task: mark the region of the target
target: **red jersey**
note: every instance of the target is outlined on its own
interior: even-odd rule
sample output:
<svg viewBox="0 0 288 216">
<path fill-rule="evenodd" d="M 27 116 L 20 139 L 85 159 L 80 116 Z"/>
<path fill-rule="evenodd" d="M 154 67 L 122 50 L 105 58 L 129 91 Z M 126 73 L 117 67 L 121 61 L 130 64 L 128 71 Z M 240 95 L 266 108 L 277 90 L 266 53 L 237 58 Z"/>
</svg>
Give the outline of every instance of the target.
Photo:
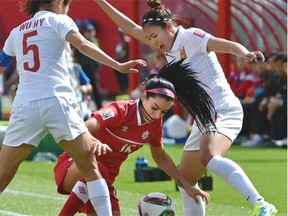
<svg viewBox="0 0 288 216">
<path fill-rule="evenodd" d="M 103 163 L 103 165 L 109 169 L 111 175 L 115 177 L 118 175 L 120 166 L 124 160 L 128 157 L 129 154 L 137 150 L 147 143 L 156 147 L 161 146 L 162 140 L 162 119 L 158 119 L 151 123 L 142 124 L 141 121 L 138 101 L 132 100 L 128 101 L 121 101 L 111 102 L 99 110 L 92 113 L 91 117 L 96 118 L 100 125 L 101 129 L 97 132 L 92 134 L 93 136 L 109 146 L 114 151 L 111 153 L 96 157 L 99 162 Z"/>
<path fill-rule="evenodd" d="M 100 109 L 91 114 L 91 118 L 96 118 L 100 125 L 101 129 L 97 132 L 92 134 L 93 136 L 109 146 L 114 151 L 104 155 L 96 156 L 97 162 L 101 163 L 109 170 L 110 180 L 115 181 L 115 177 L 118 175 L 121 164 L 127 158 L 129 154 L 137 150 L 147 143 L 156 147 L 162 145 L 162 119 L 158 119 L 153 122 L 141 124 L 141 121 L 138 101 L 132 100 L 127 101 L 117 101 L 109 103 Z"/>
</svg>

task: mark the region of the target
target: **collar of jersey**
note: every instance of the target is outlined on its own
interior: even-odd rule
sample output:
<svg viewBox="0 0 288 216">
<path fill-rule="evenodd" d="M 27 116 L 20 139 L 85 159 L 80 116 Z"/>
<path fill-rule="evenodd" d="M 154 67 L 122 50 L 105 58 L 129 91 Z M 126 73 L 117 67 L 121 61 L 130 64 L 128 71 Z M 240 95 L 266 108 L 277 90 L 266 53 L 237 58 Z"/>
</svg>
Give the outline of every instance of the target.
<svg viewBox="0 0 288 216">
<path fill-rule="evenodd" d="M 179 50 L 180 48 L 181 43 L 183 40 L 182 38 L 184 37 L 185 29 L 181 26 L 178 27 L 178 32 L 174 42 L 171 50 L 169 51 L 172 52 Z"/>
<path fill-rule="evenodd" d="M 49 13 L 53 13 L 50 11 L 45 10 L 41 10 L 36 13 L 35 14 L 33 17 L 36 18 L 34 17 L 38 17 L 44 14 Z"/>
<path fill-rule="evenodd" d="M 139 103 L 140 99 L 138 99 L 137 104 L 136 114 L 137 116 L 137 122 L 138 126 L 142 125 L 141 121 L 141 117 L 139 107 Z"/>
</svg>

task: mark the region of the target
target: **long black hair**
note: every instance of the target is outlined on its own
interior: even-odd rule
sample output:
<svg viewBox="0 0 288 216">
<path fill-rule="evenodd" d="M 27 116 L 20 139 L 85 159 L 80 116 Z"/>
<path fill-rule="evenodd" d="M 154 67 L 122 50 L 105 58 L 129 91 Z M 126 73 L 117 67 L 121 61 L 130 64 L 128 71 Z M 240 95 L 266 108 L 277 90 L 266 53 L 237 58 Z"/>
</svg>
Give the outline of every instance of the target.
<svg viewBox="0 0 288 216">
<path fill-rule="evenodd" d="M 196 72 L 192 70 L 189 63 L 183 63 L 184 59 L 180 60 L 175 60 L 169 63 L 162 68 L 159 72 L 158 76 L 163 78 L 171 82 L 174 86 L 176 95 L 178 99 L 187 109 L 194 118 L 201 132 L 215 131 L 216 127 L 214 117 L 215 113 L 215 109 L 213 101 L 204 88 L 204 84 L 199 80 L 195 76 Z"/>
</svg>

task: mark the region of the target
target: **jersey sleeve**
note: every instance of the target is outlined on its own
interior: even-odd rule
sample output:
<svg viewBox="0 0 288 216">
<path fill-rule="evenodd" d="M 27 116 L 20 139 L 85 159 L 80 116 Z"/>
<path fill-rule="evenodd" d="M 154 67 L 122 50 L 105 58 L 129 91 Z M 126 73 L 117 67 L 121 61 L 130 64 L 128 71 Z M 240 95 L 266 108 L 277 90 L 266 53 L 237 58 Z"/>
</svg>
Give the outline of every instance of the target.
<svg viewBox="0 0 288 216">
<path fill-rule="evenodd" d="M 75 22 L 69 16 L 65 15 L 61 14 L 63 15 L 58 15 L 60 16 L 59 19 L 56 20 L 60 22 L 59 23 L 57 26 L 57 30 L 59 35 L 65 40 L 66 35 L 72 30 L 79 31 L 79 30 Z"/>
<path fill-rule="evenodd" d="M 207 33 L 201 29 L 197 28 L 191 28 L 189 29 L 189 33 L 188 40 L 190 44 L 192 44 L 193 47 L 195 52 L 205 54 L 207 53 L 207 44 L 212 35 L 208 33 Z"/>
<path fill-rule="evenodd" d="M 101 128 L 103 128 L 111 126 L 115 127 L 117 125 L 122 121 L 123 115 L 122 110 L 118 107 L 116 103 L 110 103 L 106 105 L 99 110 L 96 111 L 92 113 L 91 117 L 92 117 L 96 118 Z"/>
</svg>

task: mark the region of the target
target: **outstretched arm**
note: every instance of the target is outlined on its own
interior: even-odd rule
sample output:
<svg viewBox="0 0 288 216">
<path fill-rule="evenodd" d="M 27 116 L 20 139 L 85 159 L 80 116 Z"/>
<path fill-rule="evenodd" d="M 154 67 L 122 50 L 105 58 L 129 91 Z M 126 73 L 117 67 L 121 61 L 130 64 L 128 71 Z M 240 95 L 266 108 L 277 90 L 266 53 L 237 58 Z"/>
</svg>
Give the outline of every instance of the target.
<svg viewBox="0 0 288 216">
<path fill-rule="evenodd" d="M 257 62 L 258 60 L 263 61 L 265 61 L 265 58 L 263 54 L 259 51 L 253 51 L 251 52 L 247 50 L 247 48 L 240 44 L 236 42 L 230 41 L 222 38 L 212 37 L 208 40 L 207 49 L 208 51 L 212 51 L 220 53 L 225 53 L 232 54 L 239 57 L 243 58 L 246 62 L 250 62 L 254 61 Z"/>
<path fill-rule="evenodd" d="M 100 63 L 111 67 L 114 69 L 123 73 L 131 72 L 132 73 L 138 72 L 138 70 L 134 68 L 133 67 L 137 65 L 146 66 L 146 62 L 143 60 L 139 59 L 135 60 L 131 60 L 123 63 L 120 63 L 112 58 L 103 51 L 101 49 L 91 42 L 85 39 L 79 32 L 72 30 L 67 34 L 65 39 L 69 42 L 77 49 L 85 55 L 91 58 Z"/>
<path fill-rule="evenodd" d="M 203 200 L 207 203 L 211 200 L 209 194 L 199 189 L 193 188 L 188 183 L 178 170 L 175 164 L 169 155 L 165 152 L 164 147 L 163 145 L 159 147 L 154 147 L 150 145 L 150 148 L 153 159 L 159 166 L 162 170 L 163 170 L 172 178 L 176 181 L 178 185 L 182 187 L 186 192 L 188 194 L 193 198 L 196 203 L 198 203 L 199 202 L 196 196 L 199 195 L 201 196 Z"/>
<path fill-rule="evenodd" d="M 137 24 L 128 17 L 115 8 L 105 0 L 94 0 L 100 7 L 111 19 L 114 23 L 118 26 L 127 34 L 144 43 L 149 46 L 153 46 L 152 45 L 145 36 L 140 25 Z"/>
</svg>

